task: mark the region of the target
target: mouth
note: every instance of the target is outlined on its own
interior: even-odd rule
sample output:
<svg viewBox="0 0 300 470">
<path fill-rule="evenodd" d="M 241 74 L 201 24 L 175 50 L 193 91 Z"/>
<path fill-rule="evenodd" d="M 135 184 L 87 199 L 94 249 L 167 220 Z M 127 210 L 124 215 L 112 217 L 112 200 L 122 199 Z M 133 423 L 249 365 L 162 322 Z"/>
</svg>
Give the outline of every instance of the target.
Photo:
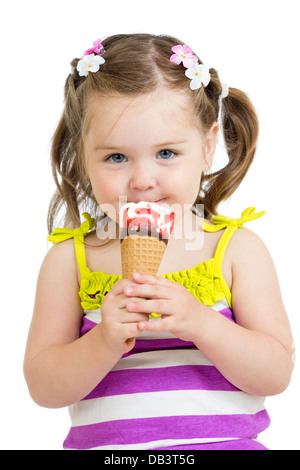
<svg viewBox="0 0 300 470">
<path fill-rule="evenodd" d="M 160 199 L 156 200 L 145 199 L 146 198 L 139 200 L 137 200 L 127 201 L 131 203 L 137 204 L 141 202 L 145 202 L 154 203 L 160 205 L 165 204 L 166 206 L 165 198 Z"/>
<path fill-rule="evenodd" d="M 169 205 L 166 201 L 166 198 L 164 198 L 154 201 L 156 204 L 163 206 L 169 207 Z"/>
</svg>

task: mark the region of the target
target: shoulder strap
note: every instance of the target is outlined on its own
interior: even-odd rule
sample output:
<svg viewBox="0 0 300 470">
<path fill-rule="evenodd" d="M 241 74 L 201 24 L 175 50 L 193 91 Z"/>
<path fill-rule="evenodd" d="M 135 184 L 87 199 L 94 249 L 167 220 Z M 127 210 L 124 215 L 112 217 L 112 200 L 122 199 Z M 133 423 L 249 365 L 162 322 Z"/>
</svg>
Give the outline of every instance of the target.
<svg viewBox="0 0 300 470">
<path fill-rule="evenodd" d="M 239 219 L 231 219 L 225 216 L 219 215 L 212 217 L 211 221 L 214 225 L 204 222 L 202 226 L 202 230 L 209 232 L 216 232 L 225 228 L 225 231 L 220 239 L 214 256 L 215 260 L 215 267 L 218 273 L 222 274 L 222 264 L 224 255 L 229 242 L 233 235 L 237 229 L 243 227 L 244 223 L 257 219 L 261 217 L 265 214 L 265 211 L 255 213 L 255 207 L 249 207 L 243 211 Z"/>
<path fill-rule="evenodd" d="M 73 230 L 66 228 L 56 228 L 47 238 L 49 242 L 58 243 L 64 241 L 71 238 L 74 238 L 74 244 L 76 256 L 81 276 L 82 276 L 87 269 L 84 242 L 84 237 L 88 232 L 91 229 L 95 226 L 95 220 L 87 213 L 83 213 L 82 215 L 85 219 L 81 226 Z"/>
</svg>

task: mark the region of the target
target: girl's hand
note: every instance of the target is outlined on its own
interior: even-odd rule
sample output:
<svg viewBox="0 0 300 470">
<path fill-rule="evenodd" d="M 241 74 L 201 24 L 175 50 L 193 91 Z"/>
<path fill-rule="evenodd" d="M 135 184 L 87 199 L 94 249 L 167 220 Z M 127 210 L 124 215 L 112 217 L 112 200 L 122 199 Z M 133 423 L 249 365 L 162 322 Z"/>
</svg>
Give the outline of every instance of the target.
<svg viewBox="0 0 300 470">
<path fill-rule="evenodd" d="M 132 341 L 128 346 L 125 341 L 129 338 L 134 338 L 142 332 L 138 325 L 141 321 L 147 321 L 149 316 L 145 313 L 135 312 L 130 312 L 126 309 L 126 305 L 128 302 L 128 298 L 123 292 L 125 288 L 130 286 L 134 287 L 135 283 L 128 279 L 122 279 L 115 284 L 112 289 L 108 292 L 103 301 L 101 309 L 101 314 L 102 320 L 98 327 L 101 328 L 103 341 L 108 345 L 110 349 L 126 352 L 130 351 L 135 346 L 135 341 Z M 142 299 L 133 298 L 133 300 L 140 300 Z"/>
<path fill-rule="evenodd" d="M 194 342 L 199 334 L 199 325 L 203 317 L 201 310 L 203 306 L 187 289 L 180 284 L 160 277 L 137 273 L 132 277 L 136 284 L 128 285 L 124 288 L 124 293 L 127 297 L 126 308 L 128 312 L 135 312 L 139 314 L 147 314 L 147 316 L 154 312 L 162 315 L 161 320 L 152 322 L 142 320 L 138 324 L 139 330 L 156 331 L 169 331 L 177 337 L 183 340 Z"/>
</svg>

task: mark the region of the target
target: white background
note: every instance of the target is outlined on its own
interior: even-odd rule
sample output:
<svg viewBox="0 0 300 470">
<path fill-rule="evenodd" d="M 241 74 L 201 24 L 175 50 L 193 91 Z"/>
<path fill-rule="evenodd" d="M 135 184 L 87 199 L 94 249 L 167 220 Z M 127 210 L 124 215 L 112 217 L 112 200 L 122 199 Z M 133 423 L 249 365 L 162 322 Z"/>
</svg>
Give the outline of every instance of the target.
<svg viewBox="0 0 300 470">
<path fill-rule="evenodd" d="M 261 129 L 256 160 L 241 187 L 219 211 L 236 218 L 244 208 L 253 205 L 268 212 L 264 218 L 247 225 L 261 236 L 269 248 L 276 264 L 286 307 L 293 330 L 296 346 L 300 346 L 299 293 L 299 124 L 298 113 L 300 100 L 299 33 L 299 2 L 295 0 L 221 0 L 207 1 L 199 0 L 103 1 L 53 0 L 49 2 L 34 0 L 11 0 L 0 5 L 1 91 L 1 280 L 1 351 L 0 448 L 5 449 L 60 449 L 70 424 L 67 409 L 50 410 L 38 407 L 30 398 L 23 376 L 22 365 L 27 333 L 31 318 L 38 270 L 47 250 L 46 211 L 54 188 L 49 163 L 50 140 L 62 109 L 64 82 L 70 69 L 69 62 L 90 47 L 95 39 L 117 33 L 145 32 L 174 35 L 191 46 L 207 66 L 218 69 L 222 81 L 247 92 L 255 105 L 259 116 Z M 272 419 L 271 427 L 260 436 L 261 441 L 270 449 L 300 449 L 299 423 L 299 366 L 297 363 L 291 384 L 283 394 L 267 399 L 267 407 Z"/>
</svg>

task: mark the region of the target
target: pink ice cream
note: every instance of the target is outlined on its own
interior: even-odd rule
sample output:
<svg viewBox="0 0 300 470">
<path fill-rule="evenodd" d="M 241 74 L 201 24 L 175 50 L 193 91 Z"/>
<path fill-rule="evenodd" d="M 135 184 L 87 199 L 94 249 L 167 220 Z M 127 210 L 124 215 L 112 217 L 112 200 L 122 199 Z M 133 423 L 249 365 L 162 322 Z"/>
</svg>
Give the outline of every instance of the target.
<svg viewBox="0 0 300 470">
<path fill-rule="evenodd" d="M 169 239 L 174 226 L 175 213 L 170 211 L 169 209 L 156 203 L 142 201 L 138 203 L 130 203 L 126 204 L 121 208 L 119 221 L 120 229 L 120 237 L 122 241 L 126 236 L 134 235 L 147 236 L 157 238 L 164 241 L 166 244 Z"/>
</svg>

